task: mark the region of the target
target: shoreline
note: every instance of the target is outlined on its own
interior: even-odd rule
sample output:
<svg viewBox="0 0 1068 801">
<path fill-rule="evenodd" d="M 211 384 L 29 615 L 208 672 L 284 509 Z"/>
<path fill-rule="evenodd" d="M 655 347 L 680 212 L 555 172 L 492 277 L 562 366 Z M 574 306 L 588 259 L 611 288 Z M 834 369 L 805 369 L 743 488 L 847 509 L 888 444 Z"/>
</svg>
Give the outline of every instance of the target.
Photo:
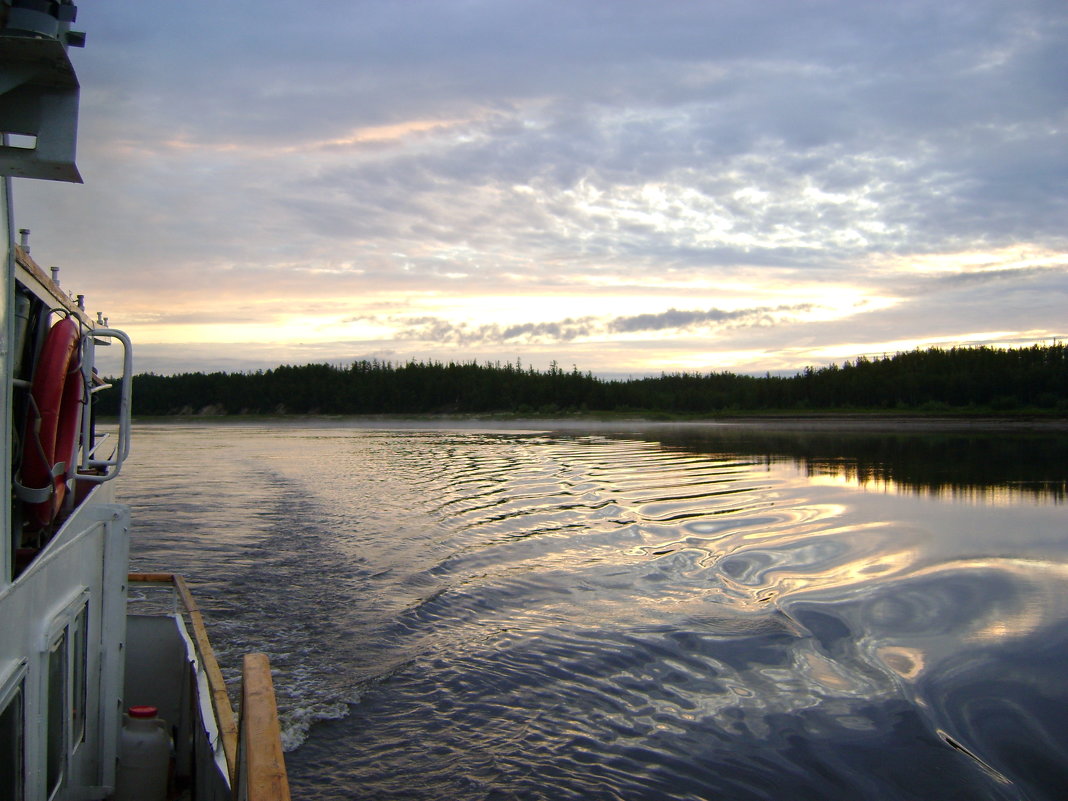
<svg viewBox="0 0 1068 801">
<path fill-rule="evenodd" d="M 1068 432 L 1068 417 L 941 416 L 865 413 L 778 415 L 733 415 L 721 417 L 667 419 L 654 413 L 647 416 L 637 415 L 603 416 L 592 414 L 563 417 L 548 416 L 478 415 L 182 415 L 134 417 L 133 424 L 164 425 L 200 424 L 243 425 L 323 425 L 328 427 L 413 429 L 432 428 L 526 430 L 661 430 L 673 428 L 716 429 L 724 430 L 757 428 L 787 431 L 850 431 L 880 433 L 917 433 L 931 431 L 1006 433 L 1047 432 Z"/>
</svg>

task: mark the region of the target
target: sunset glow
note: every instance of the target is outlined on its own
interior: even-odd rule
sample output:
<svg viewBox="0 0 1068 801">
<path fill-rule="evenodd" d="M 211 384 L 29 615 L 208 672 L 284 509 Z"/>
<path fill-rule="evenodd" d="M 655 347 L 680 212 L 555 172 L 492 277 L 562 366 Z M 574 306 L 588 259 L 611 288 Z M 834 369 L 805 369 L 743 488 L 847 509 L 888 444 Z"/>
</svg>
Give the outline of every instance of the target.
<svg viewBox="0 0 1068 801">
<path fill-rule="evenodd" d="M 1062 187 L 1064 96 L 1052 72 L 1065 58 L 1047 5 L 1038 0 L 958 6 L 761 3 L 758 10 L 695 3 L 663 7 L 624 0 L 606 17 L 585 4 L 468 4 L 415 1 L 339 9 L 327 29 L 296 22 L 281 44 L 269 8 L 254 16 L 210 3 L 169 7 L 96 3 L 83 9 L 91 46 L 74 55 L 84 87 L 78 160 L 86 186 L 28 185 L 20 189 L 17 225 L 32 228 L 34 258 L 63 267 L 64 284 L 134 337 L 140 370 L 251 370 L 291 361 L 521 360 L 542 369 L 553 361 L 606 375 L 719 370 L 764 373 L 928 346 L 1023 345 L 1063 338 L 1068 297 L 1068 202 Z"/>
</svg>

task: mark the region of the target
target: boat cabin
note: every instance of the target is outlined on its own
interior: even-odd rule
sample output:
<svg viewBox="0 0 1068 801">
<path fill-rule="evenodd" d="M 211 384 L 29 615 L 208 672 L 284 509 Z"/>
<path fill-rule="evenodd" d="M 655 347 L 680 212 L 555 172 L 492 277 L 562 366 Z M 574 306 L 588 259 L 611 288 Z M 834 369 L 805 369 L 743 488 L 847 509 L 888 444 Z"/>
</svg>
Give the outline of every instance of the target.
<svg viewBox="0 0 1068 801">
<path fill-rule="evenodd" d="M 269 667 L 263 655 L 246 656 L 241 716 L 235 716 L 198 610 L 182 579 L 167 575 L 132 576 L 128 574 L 129 508 L 115 501 L 114 484 L 130 451 L 132 350 L 128 336 L 86 313 L 83 297 L 69 294 L 55 273 L 43 270 L 32 257 L 27 231 L 16 241 L 12 179 L 82 180 L 74 163 L 79 85 L 67 49 L 84 44 L 85 36 L 72 30 L 77 11 L 71 0 L 0 0 L 0 201 L 4 262 L 0 286 L 0 441 L 5 449 L 0 479 L 10 490 L 0 506 L 0 801 L 219 799 L 289 799 Z M 100 347 L 121 348 L 122 375 L 113 383 L 100 377 L 95 366 Z M 100 392 L 120 393 L 120 419 L 99 426 L 93 406 Z"/>
</svg>

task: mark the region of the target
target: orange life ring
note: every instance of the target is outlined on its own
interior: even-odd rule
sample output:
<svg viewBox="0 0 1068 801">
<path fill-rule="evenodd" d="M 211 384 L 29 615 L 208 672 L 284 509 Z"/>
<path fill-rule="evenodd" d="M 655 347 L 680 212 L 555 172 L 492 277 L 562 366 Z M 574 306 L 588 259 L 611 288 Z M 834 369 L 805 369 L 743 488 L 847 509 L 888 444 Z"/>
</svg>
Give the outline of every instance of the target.
<svg viewBox="0 0 1068 801">
<path fill-rule="evenodd" d="M 84 385 L 81 374 L 80 347 L 80 331 L 77 323 L 69 317 L 61 320 L 49 330 L 32 379 L 31 393 L 32 403 L 27 415 L 23 444 L 22 484 L 28 488 L 50 490 L 47 500 L 27 502 L 28 515 L 38 526 L 46 526 L 54 520 L 60 509 L 66 493 L 65 477 L 73 459 L 84 397 Z"/>
</svg>

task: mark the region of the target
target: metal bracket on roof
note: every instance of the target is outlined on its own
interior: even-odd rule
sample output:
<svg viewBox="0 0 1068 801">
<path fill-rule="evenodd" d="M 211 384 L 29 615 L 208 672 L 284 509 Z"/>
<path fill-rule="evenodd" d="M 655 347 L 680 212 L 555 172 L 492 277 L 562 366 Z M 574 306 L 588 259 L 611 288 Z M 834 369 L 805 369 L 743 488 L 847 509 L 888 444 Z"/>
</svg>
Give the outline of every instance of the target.
<svg viewBox="0 0 1068 801">
<path fill-rule="evenodd" d="M 77 10 L 70 1 L 7 0 L 0 5 L 0 102 L 0 175 L 77 182 L 82 180 L 75 163 L 79 84 L 67 52 L 67 45 L 82 46 L 84 35 L 68 30 Z"/>
</svg>

